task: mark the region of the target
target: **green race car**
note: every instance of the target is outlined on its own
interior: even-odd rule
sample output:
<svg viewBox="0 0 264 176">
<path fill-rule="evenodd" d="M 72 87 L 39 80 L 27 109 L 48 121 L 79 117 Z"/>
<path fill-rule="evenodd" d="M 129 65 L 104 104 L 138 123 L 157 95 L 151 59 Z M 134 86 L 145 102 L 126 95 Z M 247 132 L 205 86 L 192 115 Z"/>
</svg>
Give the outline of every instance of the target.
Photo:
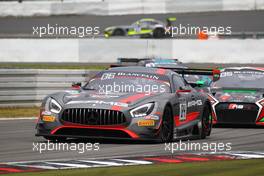
<svg viewBox="0 0 264 176">
<path fill-rule="evenodd" d="M 166 32 L 166 28 L 170 27 L 172 22 L 177 20 L 175 19 L 177 18 L 167 18 L 167 24 L 164 23 L 158 20 L 150 18 L 144 18 L 135 22 L 130 25 L 114 26 L 109 27 L 104 30 L 104 36 L 107 38 L 113 36 L 135 36 L 144 37 L 157 38 L 161 38 L 166 37 L 165 30 Z"/>
</svg>

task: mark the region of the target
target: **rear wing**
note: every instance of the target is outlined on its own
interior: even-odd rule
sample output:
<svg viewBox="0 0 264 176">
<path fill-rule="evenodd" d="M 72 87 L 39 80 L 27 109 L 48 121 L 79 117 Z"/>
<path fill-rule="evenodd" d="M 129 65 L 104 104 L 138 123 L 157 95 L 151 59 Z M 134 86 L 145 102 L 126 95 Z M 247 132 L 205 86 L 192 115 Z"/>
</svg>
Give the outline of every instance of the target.
<svg viewBox="0 0 264 176">
<path fill-rule="evenodd" d="M 141 61 L 150 60 L 150 58 L 117 58 L 117 63 L 120 64 L 136 64 L 140 62 Z"/>
<path fill-rule="evenodd" d="M 221 71 L 218 69 L 205 69 L 189 68 L 179 68 L 173 69 L 164 67 L 160 67 L 158 68 L 169 69 L 177 73 L 182 75 L 183 79 L 185 75 L 197 75 L 212 76 L 214 82 L 220 79 L 220 77 Z"/>
</svg>

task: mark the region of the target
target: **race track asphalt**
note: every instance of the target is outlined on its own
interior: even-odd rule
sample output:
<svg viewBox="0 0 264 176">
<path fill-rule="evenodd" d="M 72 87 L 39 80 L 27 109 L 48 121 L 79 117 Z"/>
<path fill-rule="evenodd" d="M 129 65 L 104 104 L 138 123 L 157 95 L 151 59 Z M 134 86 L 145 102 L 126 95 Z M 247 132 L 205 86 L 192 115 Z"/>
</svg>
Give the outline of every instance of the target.
<svg viewBox="0 0 264 176">
<path fill-rule="evenodd" d="M 264 32 L 264 25 L 263 21 L 264 17 L 264 11 L 230 11 L 228 12 L 212 12 L 190 13 L 161 14 L 139 15 L 129 15 L 107 16 L 84 15 L 78 16 L 69 15 L 65 16 L 34 17 L 4 17 L 0 18 L 0 36 L 4 38 L 5 37 L 15 37 L 32 36 L 33 26 L 36 27 L 46 26 L 49 24 L 55 26 L 56 24 L 59 26 L 75 26 L 73 27 L 86 26 L 99 27 L 101 32 L 107 27 L 111 26 L 122 25 L 128 25 L 141 18 L 149 17 L 150 18 L 154 18 L 165 22 L 166 17 L 176 17 L 177 21 L 176 26 L 180 24 L 187 26 L 188 24 L 191 26 L 205 26 L 210 27 L 214 26 L 217 27 L 221 26 L 223 27 L 232 26 L 232 32 Z"/>
<path fill-rule="evenodd" d="M 157 143 L 146 143 L 123 141 L 124 142 L 103 140 L 97 141 L 68 141 L 71 142 L 100 142 L 100 151 L 87 151 L 83 154 L 80 154 L 76 151 L 46 151 L 40 154 L 39 152 L 33 150 L 33 142 L 47 142 L 40 137 L 34 137 L 35 131 L 34 127 L 35 125 L 35 120 L 0 120 L 0 162 L 28 161 L 41 160 L 57 160 L 62 159 L 105 158 L 134 156 L 153 155 L 171 155 L 171 152 L 165 150 L 165 145 Z M 210 138 L 203 140 L 193 140 L 190 142 L 199 143 L 208 142 L 209 144 L 217 142 L 220 143 L 231 143 L 232 151 L 264 151 L 264 128 L 236 128 L 214 128 Z"/>
</svg>

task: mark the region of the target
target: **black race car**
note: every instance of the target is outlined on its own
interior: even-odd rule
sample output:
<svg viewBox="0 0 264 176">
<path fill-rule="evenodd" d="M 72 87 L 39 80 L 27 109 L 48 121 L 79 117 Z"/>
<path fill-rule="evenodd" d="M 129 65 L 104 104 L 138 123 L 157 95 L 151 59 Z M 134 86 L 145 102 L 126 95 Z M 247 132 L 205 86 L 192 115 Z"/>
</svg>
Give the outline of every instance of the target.
<svg viewBox="0 0 264 176">
<path fill-rule="evenodd" d="M 110 138 L 123 139 L 146 140 L 154 140 L 166 142 L 176 139 L 195 137 L 201 138 L 205 138 L 210 135 L 212 124 L 211 112 L 212 112 L 210 101 L 207 95 L 202 93 L 198 92 L 185 82 L 181 75 L 173 71 L 164 69 L 139 67 L 116 67 L 100 72 L 85 85 L 77 90 L 73 90 L 60 92 L 47 96 L 42 103 L 41 112 L 39 119 L 36 126 L 37 131 L 36 136 L 42 136 L 50 140 L 58 140 L 68 138 Z M 214 72 L 208 72 L 210 75 Z"/>
<path fill-rule="evenodd" d="M 232 68 L 227 68 L 222 70 L 221 75 L 221 79 L 211 84 L 211 92 L 213 96 L 210 97 L 212 103 L 213 109 L 215 116 L 213 123 L 218 124 L 243 124 L 249 125 L 251 124 L 256 125 L 260 125 L 264 126 L 264 68 L 240 67 L 236 67 Z"/>
<path fill-rule="evenodd" d="M 117 60 L 117 64 L 113 64 L 112 66 L 120 67 L 121 66 L 141 66 L 146 67 L 163 68 L 178 68 L 187 69 L 188 67 L 182 63 L 182 62 L 177 59 L 173 59 L 156 57 L 150 57 L 148 58 L 118 58 Z"/>
</svg>

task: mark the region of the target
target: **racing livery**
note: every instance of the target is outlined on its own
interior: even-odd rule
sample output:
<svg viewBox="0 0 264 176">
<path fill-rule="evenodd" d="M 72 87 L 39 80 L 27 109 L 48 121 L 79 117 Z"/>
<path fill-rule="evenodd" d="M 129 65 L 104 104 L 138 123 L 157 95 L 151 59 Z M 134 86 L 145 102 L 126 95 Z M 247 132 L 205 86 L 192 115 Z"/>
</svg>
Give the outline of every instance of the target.
<svg viewBox="0 0 264 176">
<path fill-rule="evenodd" d="M 50 140 L 59 140 L 69 138 L 110 138 L 140 140 L 151 140 L 163 142 L 167 142 L 175 139 L 188 138 L 205 138 L 211 134 L 212 120 L 211 116 L 212 112 L 210 101 L 207 95 L 197 91 L 184 81 L 181 75 L 171 70 L 165 69 L 138 67 L 116 67 L 100 72 L 85 85 L 77 89 L 55 93 L 46 97 L 42 103 L 41 112 L 36 127 L 37 131 L 36 136 L 42 136 Z"/>
<path fill-rule="evenodd" d="M 264 125 L 264 83 L 264 68 L 244 67 L 225 68 L 221 72 L 221 79 L 211 84 L 211 92 L 213 96 L 210 96 L 215 116 L 213 123 L 220 124 L 233 124 Z"/>
<path fill-rule="evenodd" d="M 130 25 L 125 26 L 113 26 L 109 27 L 104 30 L 104 36 L 107 38 L 111 36 L 134 36 L 147 37 L 160 38 L 165 37 L 165 33 L 166 27 L 171 26 L 171 22 L 176 20 L 176 18 L 169 18 L 167 19 L 167 23 L 166 25 L 162 22 L 161 21 L 150 18 L 143 18 L 145 19 L 141 19 L 135 22 Z"/>
</svg>

